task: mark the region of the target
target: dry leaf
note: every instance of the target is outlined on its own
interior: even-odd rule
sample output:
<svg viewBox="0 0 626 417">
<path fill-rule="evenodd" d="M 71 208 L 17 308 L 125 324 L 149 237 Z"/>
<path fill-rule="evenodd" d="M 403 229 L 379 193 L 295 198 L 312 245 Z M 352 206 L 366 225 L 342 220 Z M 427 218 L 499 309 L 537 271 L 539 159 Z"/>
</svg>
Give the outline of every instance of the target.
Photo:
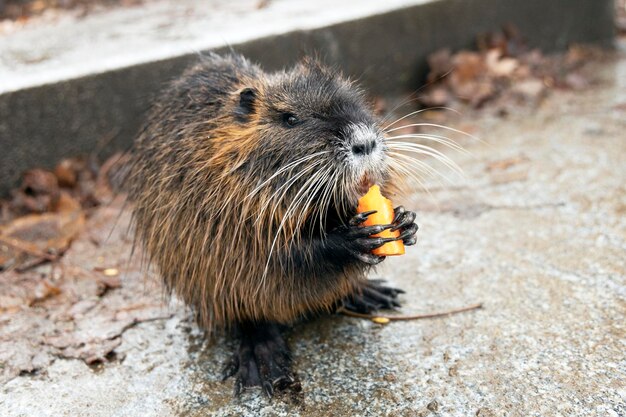
<svg viewBox="0 0 626 417">
<path fill-rule="evenodd" d="M 36 302 L 42 301 L 46 299 L 60 294 L 61 290 L 56 286 L 44 279 L 44 280 L 39 283 L 35 289 L 34 296 L 35 297 L 33 301 Z"/>
<path fill-rule="evenodd" d="M 55 168 L 54 173 L 56 176 L 60 185 L 64 187 L 72 188 L 76 186 L 77 182 L 77 172 L 75 160 L 71 159 L 63 159 Z"/>
<path fill-rule="evenodd" d="M 511 167 L 528 161 L 528 157 L 522 155 L 514 157 L 503 159 L 491 162 L 484 168 L 488 171 L 500 171 L 505 170 Z"/>
<path fill-rule="evenodd" d="M 22 268 L 26 265 L 30 265 L 34 261 L 40 262 L 52 256 L 63 254 L 67 249 L 72 241 L 84 226 L 85 219 L 82 211 L 36 214 L 21 217 L 0 228 L 0 268 Z"/>
<path fill-rule="evenodd" d="M 485 59 L 487 67 L 492 74 L 499 77 L 507 77 L 511 76 L 518 67 L 519 63 L 517 59 L 513 58 L 502 58 L 501 53 L 497 50 L 490 50 L 486 55 Z"/>
<path fill-rule="evenodd" d="M 54 207 L 54 212 L 75 212 L 81 210 L 81 205 L 79 201 L 72 197 L 69 193 L 65 191 L 61 191 L 59 197 L 59 198 Z"/>
<path fill-rule="evenodd" d="M 48 171 L 41 169 L 33 169 L 28 171 L 24 174 L 21 189 L 28 194 L 53 194 L 58 192 L 58 181 L 55 175 Z"/>
</svg>

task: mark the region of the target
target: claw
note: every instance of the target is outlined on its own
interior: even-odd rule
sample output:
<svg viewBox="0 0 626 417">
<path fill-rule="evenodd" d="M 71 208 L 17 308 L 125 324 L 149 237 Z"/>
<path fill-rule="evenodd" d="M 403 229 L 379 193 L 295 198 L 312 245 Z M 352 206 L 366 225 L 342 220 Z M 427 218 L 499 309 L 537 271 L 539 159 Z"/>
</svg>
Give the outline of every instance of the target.
<svg viewBox="0 0 626 417">
<path fill-rule="evenodd" d="M 343 300 L 341 304 L 346 310 L 364 314 L 370 314 L 380 309 L 394 309 L 401 306 L 397 299 L 397 295 L 405 292 L 401 290 L 383 285 L 384 280 L 368 280 L 360 292 L 351 295 Z"/>
<path fill-rule="evenodd" d="M 274 393 L 274 389 L 272 383 L 268 381 L 264 381 L 263 384 L 263 390 L 267 396 L 268 398 L 272 398 L 272 397 Z"/>
<path fill-rule="evenodd" d="M 365 238 L 355 239 L 355 243 L 359 249 L 363 250 L 364 252 L 368 252 L 372 250 L 382 246 L 385 242 L 383 238 L 371 238 L 369 239 Z"/>
<path fill-rule="evenodd" d="M 224 368 L 223 377 L 236 376 L 233 392 L 235 397 L 239 396 L 244 389 L 255 386 L 259 386 L 268 398 L 272 398 L 275 394 L 285 391 L 296 393 L 302 391 L 297 378 L 291 371 L 291 359 L 288 347 L 280 333 L 279 327 L 274 323 L 249 323 L 240 325 L 241 335 L 241 342 L 237 351 Z"/>
<path fill-rule="evenodd" d="M 407 212 L 401 205 L 394 210 L 395 214 L 395 218 L 394 223 L 384 225 L 362 226 L 360 225 L 372 214 L 377 212 L 374 210 L 357 214 L 349 220 L 349 225 L 339 227 L 332 232 L 339 241 L 338 246 L 346 249 L 348 253 L 363 262 L 369 265 L 375 265 L 383 261 L 385 257 L 376 256 L 371 253 L 374 249 L 380 248 L 384 243 L 400 240 L 408 240 L 411 233 L 406 233 L 396 237 L 383 238 L 374 236 L 388 229 L 395 230 L 402 228 L 406 225 L 411 225 L 415 215 L 413 212 Z"/>
<path fill-rule="evenodd" d="M 418 230 L 418 228 L 417 224 L 413 223 L 410 224 L 410 225 L 403 230 L 399 237 L 399 239 L 405 240 L 410 237 L 414 236 Z"/>
<path fill-rule="evenodd" d="M 400 205 L 401 206 L 397 206 L 394 210 L 394 222 L 398 217 L 399 215 L 404 213 L 406 211 L 404 207 Z"/>
<path fill-rule="evenodd" d="M 355 304 L 358 309 L 362 312 L 366 313 L 372 311 L 376 311 L 380 309 L 383 305 L 379 303 L 376 303 L 371 301 L 367 298 L 366 297 L 362 297 L 362 298 L 355 299 Z"/>
<path fill-rule="evenodd" d="M 368 281 L 369 285 L 367 286 L 375 288 L 379 292 L 383 294 L 388 295 L 395 299 L 398 294 L 404 294 L 405 292 L 404 290 L 397 288 L 385 286 L 386 280 L 382 279 L 372 279 Z"/>
<path fill-rule="evenodd" d="M 392 297 L 384 294 L 370 287 L 365 287 L 363 290 L 363 294 L 367 296 L 367 297 L 380 303 L 383 308 L 392 309 L 396 307 L 400 307 L 400 304 Z"/>
<path fill-rule="evenodd" d="M 393 223 L 395 225 L 389 230 L 395 231 L 406 227 L 414 223 L 416 217 L 416 213 L 409 211 L 405 211 L 403 207 L 399 206 L 396 210 L 396 216 Z"/>
<path fill-rule="evenodd" d="M 238 378 L 237 379 L 234 384 L 233 395 L 235 397 L 239 397 L 242 391 L 243 385 L 242 381 Z"/>
<path fill-rule="evenodd" d="M 391 225 L 375 225 L 373 226 L 356 227 L 348 230 L 347 236 L 351 238 L 364 237 L 369 237 L 370 235 L 377 234 L 393 226 Z"/>
<path fill-rule="evenodd" d="M 281 376 L 276 379 L 272 382 L 274 386 L 283 386 L 286 384 L 290 384 L 294 382 L 295 382 L 295 380 L 291 375 L 287 374 L 288 375 Z"/>
<path fill-rule="evenodd" d="M 290 375 L 286 375 L 278 378 L 272 382 L 273 386 L 279 391 L 283 391 L 289 388 L 290 389 L 295 392 L 301 391 L 301 387 L 299 381 L 297 381 Z"/>
<path fill-rule="evenodd" d="M 233 357 L 228 361 L 224 367 L 221 372 L 221 380 L 222 382 L 231 377 L 237 372 L 239 365 L 238 359 L 237 355 L 233 355 Z"/>
<path fill-rule="evenodd" d="M 351 220 L 350 218 L 349 225 L 352 226 L 356 226 L 362 224 L 370 215 L 376 213 L 377 211 L 375 210 L 371 210 L 373 211 L 369 211 L 361 213 L 356 214 Z"/>
</svg>

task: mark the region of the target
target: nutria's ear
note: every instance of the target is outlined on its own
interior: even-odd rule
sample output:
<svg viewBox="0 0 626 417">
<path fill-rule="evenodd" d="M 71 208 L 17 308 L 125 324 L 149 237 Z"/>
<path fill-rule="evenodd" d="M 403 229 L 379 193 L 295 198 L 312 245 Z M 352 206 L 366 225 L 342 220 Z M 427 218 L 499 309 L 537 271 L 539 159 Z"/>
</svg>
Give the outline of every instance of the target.
<svg viewBox="0 0 626 417">
<path fill-rule="evenodd" d="M 251 88 L 245 88 L 239 91 L 239 103 L 236 110 L 236 115 L 245 120 L 248 115 L 254 112 L 255 103 L 257 95 L 256 89 Z"/>
</svg>

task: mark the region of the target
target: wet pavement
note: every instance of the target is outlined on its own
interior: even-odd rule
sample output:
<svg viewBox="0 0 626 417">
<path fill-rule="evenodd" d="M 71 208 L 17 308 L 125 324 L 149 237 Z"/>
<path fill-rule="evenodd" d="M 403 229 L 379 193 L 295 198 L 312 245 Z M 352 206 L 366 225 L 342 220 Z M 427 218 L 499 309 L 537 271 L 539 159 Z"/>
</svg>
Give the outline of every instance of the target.
<svg viewBox="0 0 626 417">
<path fill-rule="evenodd" d="M 483 302 L 483 309 L 443 318 L 378 325 L 365 320 L 338 316 L 296 326 L 288 335 L 305 394 L 303 407 L 276 399 L 270 402 L 257 390 L 247 392 L 238 400 L 232 399 L 232 381 L 220 382 L 218 373 L 233 346 L 221 339 L 207 345 L 181 305 L 160 306 L 161 290 L 151 281 L 143 282 L 138 260 L 127 262 L 131 241 L 116 233 L 94 246 L 93 237 L 107 234 L 116 221 L 120 206 L 103 207 L 88 220 L 89 236 L 81 236 L 61 262 L 68 267 L 96 259 L 115 260 L 122 271 L 121 286 L 102 295 L 131 303 L 136 297 L 153 304 L 149 314 L 134 319 L 107 340 L 120 341 L 106 363 L 89 367 L 80 359 L 69 359 L 52 349 L 33 371 L 7 375 L 0 390 L 0 415 L 5 416 L 382 416 L 626 416 L 626 125 L 626 58 L 598 65 L 599 83 L 583 91 L 556 92 L 536 107 L 503 117 L 469 115 L 454 121 L 454 125 L 482 139 L 456 138 L 471 154 L 450 154 L 468 177 L 451 185 L 430 183 L 430 194 L 418 191 L 402 203 L 418 211 L 419 242 L 401 258 L 389 259 L 375 272 L 405 290 L 403 314 L 435 312 Z M 28 326 L 29 311 L 0 322 L 0 336 L 18 321 Z M 6 355 L 1 368 L 11 367 L 11 355 Z M 123 215 L 117 227 L 122 229 L 128 215 Z M 36 351 L 36 338 L 28 345 Z M 10 350 L 6 341 L 0 352 Z"/>
</svg>

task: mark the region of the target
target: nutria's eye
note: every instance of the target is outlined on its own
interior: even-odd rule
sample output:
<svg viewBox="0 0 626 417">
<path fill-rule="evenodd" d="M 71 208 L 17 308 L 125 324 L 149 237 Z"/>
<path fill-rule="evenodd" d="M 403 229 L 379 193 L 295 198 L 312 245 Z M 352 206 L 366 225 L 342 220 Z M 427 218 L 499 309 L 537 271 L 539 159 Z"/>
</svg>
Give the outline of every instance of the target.
<svg viewBox="0 0 626 417">
<path fill-rule="evenodd" d="M 293 127 L 300 123 L 300 121 L 294 114 L 290 113 L 283 113 L 282 116 L 282 123 L 289 127 Z"/>
</svg>

